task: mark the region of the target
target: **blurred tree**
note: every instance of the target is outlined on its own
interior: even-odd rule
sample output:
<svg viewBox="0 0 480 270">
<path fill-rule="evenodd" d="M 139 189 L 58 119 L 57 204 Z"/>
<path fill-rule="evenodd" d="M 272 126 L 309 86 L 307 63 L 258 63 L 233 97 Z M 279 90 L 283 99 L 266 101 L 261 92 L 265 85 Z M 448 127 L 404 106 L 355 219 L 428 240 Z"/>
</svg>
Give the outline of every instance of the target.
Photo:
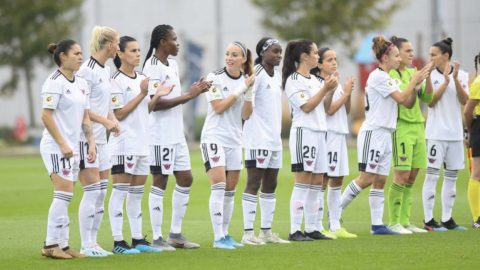
<svg viewBox="0 0 480 270">
<path fill-rule="evenodd" d="M 0 0 L 0 49 L 0 66 L 6 65 L 11 68 L 11 75 L 9 80 L 0 86 L 0 93 L 3 95 L 12 95 L 17 89 L 17 85 L 20 79 L 20 73 L 23 72 L 24 77 L 27 89 L 27 98 L 29 110 L 30 126 L 35 126 L 34 108 L 31 81 L 35 74 L 34 69 L 40 67 L 34 63 L 49 61 L 50 66 L 54 63 L 51 56 L 46 50 L 47 45 L 52 42 L 56 43 L 62 39 L 71 38 L 73 31 L 80 29 L 81 17 L 80 8 L 84 0 Z M 41 94 L 36 86 L 36 94 Z"/>
<path fill-rule="evenodd" d="M 253 4 L 261 8 L 264 12 L 262 23 L 266 27 L 275 31 L 280 37 L 288 40 L 298 38 L 303 38 L 318 42 L 328 41 L 329 43 L 338 41 L 347 46 L 350 51 L 350 55 L 353 55 L 354 45 L 353 41 L 357 34 L 362 34 L 380 29 L 388 23 L 393 12 L 402 5 L 405 5 L 406 1 L 364 0 L 252 0 Z"/>
</svg>

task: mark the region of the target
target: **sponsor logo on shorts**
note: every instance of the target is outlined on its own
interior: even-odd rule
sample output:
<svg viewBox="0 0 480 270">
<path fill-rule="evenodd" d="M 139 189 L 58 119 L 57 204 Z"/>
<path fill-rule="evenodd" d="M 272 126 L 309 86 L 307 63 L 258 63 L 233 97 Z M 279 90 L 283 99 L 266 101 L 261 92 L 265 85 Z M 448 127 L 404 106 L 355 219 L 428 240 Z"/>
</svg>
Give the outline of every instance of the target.
<svg viewBox="0 0 480 270">
<path fill-rule="evenodd" d="M 261 164 L 263 164 L 265 160 L 265 158 L 257 158 L 257 161 Z"/>
<path fill-rule="evenodd" d="M 369 165 L 371 169 L 375 169 L 377 166 L 377 164 L 374 164 L 370 163 Z"/>
<path fill-rule="evenodd" d="M 128 163 L 127 161 L 126 165 L 127 164 L 128 169 L 132 169 L 134 165 L 134 163 Z"/>
<path fill-rule="evenodd" d="M 313 160 L 307 160 L 306 163 L 309 167 L 310 166 L 313 164 Z"/>
<path fill-rule="evenodd" d="M 65 176 L 69 176 L 71 171 L 67 169 L 62 169 L 62 174 Z"/>
<path fill-rule="evenodd" d="M 432 164 L 437 160 L 433 158 L 428 158 L 429 162 Z"/>
<path fill-rule="evenodd" d="M 405 162 L 407 159 L 407 157 L 405 156 L 401 156 L 400 158 L 402 162 Z"/>
<path fill-rule="evenodd" d="M 211 158 L 213 162 L 217 163 L 219 161 L 220 157 L 221 156 L 215 156 Z"/>
<path fill-rule="evenodd" d="M 165 169 L 165 170 L 169 170 L 171 166 L 171 164 L 163 164 L 163 165 Z"/>
<path fill-rule="evenodd" d="M 329 168 L 332 172 L 335 171 L 336 166 L 329 166 Z"/>
</svg>

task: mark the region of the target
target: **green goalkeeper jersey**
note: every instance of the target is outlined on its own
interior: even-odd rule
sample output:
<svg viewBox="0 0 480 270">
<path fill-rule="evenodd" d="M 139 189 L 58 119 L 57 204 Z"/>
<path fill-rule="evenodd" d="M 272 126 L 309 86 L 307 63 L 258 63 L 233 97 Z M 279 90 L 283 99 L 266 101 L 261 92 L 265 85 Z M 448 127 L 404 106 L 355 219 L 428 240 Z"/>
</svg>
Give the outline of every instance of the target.
<svg viewBox="0 0 480 270">
<path fill-rule="evenodd" d="M 433 97 L 433 91 L 429 94 L 425 92 L 425 84 L 423 84 L 421 89 L 418 93 L 418 95 L 416 99 L 415 104 L 412 109 L 408 109 L 404 106 L 398 103 L 398 118 L 411 123 L 421 123 L 426 122 L 422 114 L 419 104 L 419 97 L 423 102 L 428 103 L 432 101 Z M 405 68 L 405 71 L 400 71 L 401 75 L 400 75 L 398 70 L 392 69 L 389 74 L 392 79 L 397 79 L 401 81 L 400 88 L 402 91 L 406 89 L 410 81 L 413 76 L 414 70 L 413 68 Z"/>
</svg>

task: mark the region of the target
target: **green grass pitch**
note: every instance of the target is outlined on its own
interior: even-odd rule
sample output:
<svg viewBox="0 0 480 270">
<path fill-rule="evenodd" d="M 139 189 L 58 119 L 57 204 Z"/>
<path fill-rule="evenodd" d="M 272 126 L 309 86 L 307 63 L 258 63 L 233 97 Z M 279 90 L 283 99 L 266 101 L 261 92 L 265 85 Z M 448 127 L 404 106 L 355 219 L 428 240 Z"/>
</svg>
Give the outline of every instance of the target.
<svg viewBox="0 0 480 270">
<path fill-rule="evenodd" d="M 278 244 L 269 244 L 265 246 L 248 246 L 229 251 L 212 249 L 213 236 L 208 207 L 210 188 L 199 151 L 192 151 L 191 156 L 194 181 L 190 196 L 190 202 L 183 224 L 183 233 L 191 240 L 200 244 L 201 248 L 197 250 L 180 250 L 158 254 L 116 255 L 106 258 L 78 259 L 63 261 L 42 258 L 40 252 L 46 233 L 47 216 L 53 193 L 53 187 L 40 157 L 26 157 L 0 158 L 0 269 L 189 269 L 428 269 L 472 269 L 478 267 L 480 260 L 478 249 L 480 230 L 470 229 L 471 217 L 467 199 L 468 169 L 461 171 L 457 185 L 457 195 L 453 215 L 459 225 L 469 227 L 468 231 L 431 232 L 423 234 L 392 236 L 371 236 L 369 232 L 371 223 L 368 201 L 368 191 L 364 191 L 346 210 L 343 215 L 344 225 L 350 232 L 358 234 L 358 239 L 340 239 L 332 241 L 318 241 L 306 243 Z M 279 175 L 277 193 L 277 206 L 272 228 L 283 238 L 287 238 L 289 231 L 289 204 L 293 183 L 293 175 L 290 171 L 290 156 L 288 151 L 284 151 L 284 166 Z M 70 244 L 75 250 L 80 250 L 80 238 L 78 224 L 78 206 L 82 196 L 82 188 L 78 182 L 69 208 L 70 224 Z M 246 179 L 246 172 L 244 169 L 237 190 L 234 213 L 229 231 L 238 242 L 243 233 L 243 220 L 241 199 Z M 412 220 L 418 227 L 422 225 L 423 213 L 421 193 L 425 171 L 421 171 L 413 191 Z M 164 203 L 165 209 L 163 227 L 163 235 L 168 235 L 171 217 L 171 199 L 175 178 L 171 178 L 165 193 Z M 98 241 L 106 249 L 111 249 L 113 242 L 107 213 L 105 213 Z M 148 193 L 151 183 L 150 178 L 145 188 L 146 193 L 143 198 L 143 233 L 152 239 L 148 207 Z M 350 176 L 345 179 L 346 185 L 358 175 L 355 149 L 350 149 Z M 440 195 L 436 197 L 435 218 L 439 221 L 441 214 Z M 128 221 L 125 214 L 124 223 L 124 237 L 131 242 Z M 254 231 L 258 234 L 260 223 L 259 205 Z M 437 184 L 437 194 L 441 194 L 442 176 Z M 388 209 L 385 205 L 384 223 L 388 223 Z M 106 209 L 112 186 L 109 182 Z M 328 226 L 328 220 L 324 216 L 324 226 Z M 390 176 L 386 186 L 390 185 L 392 176 Z"/>
</svg>

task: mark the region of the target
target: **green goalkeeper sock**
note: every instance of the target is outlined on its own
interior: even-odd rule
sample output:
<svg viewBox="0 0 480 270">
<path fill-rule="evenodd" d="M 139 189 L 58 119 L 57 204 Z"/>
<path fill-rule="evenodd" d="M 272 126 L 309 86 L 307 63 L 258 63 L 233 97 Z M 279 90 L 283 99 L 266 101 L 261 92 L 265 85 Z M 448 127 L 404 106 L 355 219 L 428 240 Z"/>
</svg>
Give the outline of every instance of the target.
<svg viewBox="0 0 480 270">
<path fill-rule="evenodd" d="M 407 184 L 405 187 L 403 195 L 403 200 L 401 208 L 400 219 L 400 223 L 402 226 L 406 226 L 411 223 L 410 222 L 410 215 L 412 196 L 412 190 L 413 184 Z"/>
<path fill-rule="evenodd" d="M 389 190 L 388 197 L 389 211 L 390 225 L 396 225 L 394 224 L 400 223 L 400 215 L 402 207 L 402 203 L 404 194 L 405 187 L 400 185 L 396 183 L 392 183 Z"/>
</svg>

